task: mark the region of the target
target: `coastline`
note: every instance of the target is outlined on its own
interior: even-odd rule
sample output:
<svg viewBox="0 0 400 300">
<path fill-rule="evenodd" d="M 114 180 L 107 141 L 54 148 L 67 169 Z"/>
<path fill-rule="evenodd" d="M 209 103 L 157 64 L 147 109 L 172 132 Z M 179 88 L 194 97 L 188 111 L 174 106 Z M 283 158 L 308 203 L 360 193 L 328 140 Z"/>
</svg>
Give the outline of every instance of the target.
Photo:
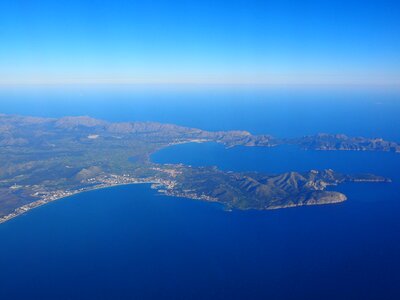
<svg viewBox="0 0 400 300">
<path fill-rule="evenodd" d="M 176 182 L 173 180 L 167 180 L 153 177 L 143 178 L 130 177 L 130 175 L 122 175 L 109 174 L 111 175 L 88 179 L 85 183 L 93 185 L 73 190 L 60 190 L 48 191 L 32 194 L 31 196 L 40 198 L 37 200 L 18 207 L 8 214 L 0 217 L 0 224 L 7 222 L 34 209 L 55 201 L 82 193 L 89 192 L 94 190 L 110 188 L 127 185 L 140 184 L 151 184 L 150 188 L 156 190 L 160 194 L 172 197 L 179 197 L 188 199 L 204 201 L 208 202 L 219 203 L 225 206 L 227 211 L 234 209 L 228 204 L 221 202 L 216 198 L 203 194 L 199 194 L 191 192 L 180 192 L 174 189 Z M 324 199 L 319 201 L 315 199 L 304 203 L 289 203 L 282 205 L 273 205 L 262 208 L 236 208 L 239 210 L 273 210 L 306 206 L 333 204 L 341 203 L 347 200 L 346 195 L 340 193 L 341 197 L 337 199 Z M 349 182 L 391 182 L 391 180 L 386 178 L 352 178 Z M 37 195 L 42 194 L 41 197 Z"/>
<path fill-rule="evenodd" d="M 81 190 L 77 191 L 66 192 L 66 195 L 61 196 L 53 198 L 49 200 L 40 199 L 25 205 L 21 206 L 17 208 L 11 213 L 0 218 L 0 224 L 2 224 L 24 214 L 25 214 L 34 209 L 56 201 L 62 199 L 66 198 L 80 194 L 96 190 L 111 188 L 121 186 L 139 184 L 149 184 L 160 183 L 158 182 L 149 182 L 138 182 L 122 183 L 104 186 L 95 186 Z"/>
<path fill-rule="evenodd" d="M 159 194 L 171 197 L 179 197 L 194 200 L 198 200 L 206 202 L 219 203 L 225 206 L 224 204 L 218 201 L 218 199 L 202 195 L 201 196 L 194 194 L 174 193 L 172 189 L 168 189 L 168 183 L 163 182 L 159 180 L 148 181 L 144 180 L 143 181 L 139 181 L 123 183 L 109 184 L 106 185 L 102 184 L 91 187 L 73 191 L 63 192 L 64 195 L 56 197 L 52 197 L 49 199 L 40 199 L 17 208 L 11 213 L 0 218 L 0 225 L 17 217 L 25 214 L 34 209 L 56 201 L 62 199 L 77 195 L 79 194 L 102 189 L 113 188 L 118 186 L 122 186 L 140 184 L 150 184 L 150 188 L 156 190 Z M 306 203 L 298 205 L 294 204 L 291 204 L 279 206 L 273 206 L 265 208 L 264 211 L 298 207 L 302 206 L 306 206 L 341 203 L 347 200 L 347 197 L 344 200 L 340 201 L 317 203 Z M 226 211 L 232 211 L 232 208 L 226 207 Z M 160 187 L 167 187 L 166 189 L 160 189 Z M 251 208 L 244 210 L 252 210 Z"/>
</svg>

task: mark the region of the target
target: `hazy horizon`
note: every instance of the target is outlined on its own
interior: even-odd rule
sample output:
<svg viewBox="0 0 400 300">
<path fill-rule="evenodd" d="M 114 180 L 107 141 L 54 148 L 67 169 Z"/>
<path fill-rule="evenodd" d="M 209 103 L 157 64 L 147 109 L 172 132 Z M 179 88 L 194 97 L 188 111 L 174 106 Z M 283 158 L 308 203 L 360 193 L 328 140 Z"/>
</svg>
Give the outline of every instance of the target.
<svg viewBox="0 0 400 300">
<path fill-rule="evenodd" d="M 0 86 L 27 85 L 93 84 L 113 84 L 216 85 L 292 85 L 377 86 L 386 88 L 400 88 L 400 34 L 399 4 L 394 1 L 220 1 L 154 1 L 150 3 L 125 1 L 82 1 L 74 0 L 62 3 L 48 0 L 36 1 L 7 0 L 0 3 Z"/>
</svg>

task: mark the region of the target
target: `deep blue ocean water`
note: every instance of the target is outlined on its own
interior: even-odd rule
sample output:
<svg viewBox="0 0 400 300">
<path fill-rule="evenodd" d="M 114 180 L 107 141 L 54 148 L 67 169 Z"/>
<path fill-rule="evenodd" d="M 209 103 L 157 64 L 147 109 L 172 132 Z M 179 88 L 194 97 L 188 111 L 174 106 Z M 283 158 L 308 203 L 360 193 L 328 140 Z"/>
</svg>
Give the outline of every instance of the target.
<svg viewBox="0 0 400 300">
<path fill-rule="evenodd" d="M 400 299 L 400 179 L 400 155 L 390 153 L 301 151 L 295 147 L 257 148 L 238 147 L 226 150 L 221 145 L 208 143 L 180 145 L 164 149 L 151 157 L 157 162 L 172 163 L 181 162 L 194 165 L 215 165 L 226 170 L 250 170 L 272 173 L 330 168 L 347 173 L 372 172 L 392 178 L 392 184 L 346 184 L 337 189 L 349 195 L 349 200 L 342 204 L 267 211 L 224 211 L 220 205 L 186 199 L 158 195 L 146 185 L 125 186 L 89 192 L 60 200 L 32 211 L 0 226 L 0 299 L 332 299 Z M 168 122 L 214 130 L 227 129 L 245 129 L 257 133 L 269 133 L 279 136 L 295 136 L 320 132 L 345 133 L 355 135 L 380 136 L 400 142 L 400 98 L 392 95 L 276 93 L 172 93 L 164 95 L 134 93 L 119 94 L 90 92 L 47 93 L 41 92 L 26 94 L 13 92 L 0 92 L 0 112 L 55 117 L 65 115 L 89 115 L 114 121 L 145 120 Z"/>
</svg>

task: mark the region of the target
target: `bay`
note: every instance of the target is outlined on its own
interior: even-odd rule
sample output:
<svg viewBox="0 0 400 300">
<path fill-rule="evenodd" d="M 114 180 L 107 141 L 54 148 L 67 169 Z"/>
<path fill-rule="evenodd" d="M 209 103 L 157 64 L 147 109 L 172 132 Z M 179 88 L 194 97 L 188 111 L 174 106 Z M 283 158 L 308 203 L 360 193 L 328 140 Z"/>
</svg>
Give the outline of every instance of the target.
<svg viewBox="0 0 400 300">
<path fill-rule="evenodd" d="M 400 156 L 392 153 L 303 151 L 294 147 L 260 148 L 239 147 L 226 149 L 217 143 L 179 145 L 164 149 L 151 157 L 154 161 L 162 163 L 184 163 L 198 166 L 215 165 L 225 170 L 275 173 L 329 168 L 348 173 L 371 172 L 392 178 L 393 184 L 347 184 L 337 188 L 349 196 L 349 200 L 341 204 L 266 211 L 239 211 L 227 212 L 218 204 L 158 195 L 147 185 L 133 185 L 93 191 L 62 199 L 31 211 L 0 226 L 0 298 L 5 299 L 311 299 L 396 299 L 400 297 L 400 256 L 400 185 Z M 142 119 L 175 123 L 214 130 L 229 129 L 244 129 L 259 133 L 270 133 L 280 136 L 295 136 L 323 131 L 351 133 L 368 136 L 382 136 L 399 140 L 398 120 L 399 106 L 394 98 L 371 97 L 363 102 L 359 99 L 350 103 L 345 96 L 334 102 L 291 96 L 243 94 L 232 103 L 230 94 L 213 95 L 222 101 L 213 105 L 209 95 L 180 95 L 167 102 L 155 95 L 146 96 L 148 100 L 136 102 L 119 95 L 97 102 L 95 93 L 78 105 L 50 94 L 38 102 L 20 95 L 1 94 L 0 111 L 54 117 L 64 114 L 79 115 L 86 114 L 115 121 Z"/>
</svg>

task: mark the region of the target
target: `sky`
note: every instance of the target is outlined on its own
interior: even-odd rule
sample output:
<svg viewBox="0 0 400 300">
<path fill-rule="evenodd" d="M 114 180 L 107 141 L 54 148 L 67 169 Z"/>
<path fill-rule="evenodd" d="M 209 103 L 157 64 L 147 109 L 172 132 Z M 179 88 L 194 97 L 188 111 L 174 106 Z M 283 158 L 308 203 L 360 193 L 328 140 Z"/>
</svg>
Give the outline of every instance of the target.
<svg viewBox="0 0 400 300">
<path fill-rule="evenodd" d="M 272 1 L 238 0 L 137 1 L 133 0 L 0 0 L 0 85 L 31 84 L 256 84 L 264 85 L 287 84 L 303 85 L 315 84 L 400 86 L 400 1 L 338 0 L 299 1 L 279 0 Z"/>
</svg>

